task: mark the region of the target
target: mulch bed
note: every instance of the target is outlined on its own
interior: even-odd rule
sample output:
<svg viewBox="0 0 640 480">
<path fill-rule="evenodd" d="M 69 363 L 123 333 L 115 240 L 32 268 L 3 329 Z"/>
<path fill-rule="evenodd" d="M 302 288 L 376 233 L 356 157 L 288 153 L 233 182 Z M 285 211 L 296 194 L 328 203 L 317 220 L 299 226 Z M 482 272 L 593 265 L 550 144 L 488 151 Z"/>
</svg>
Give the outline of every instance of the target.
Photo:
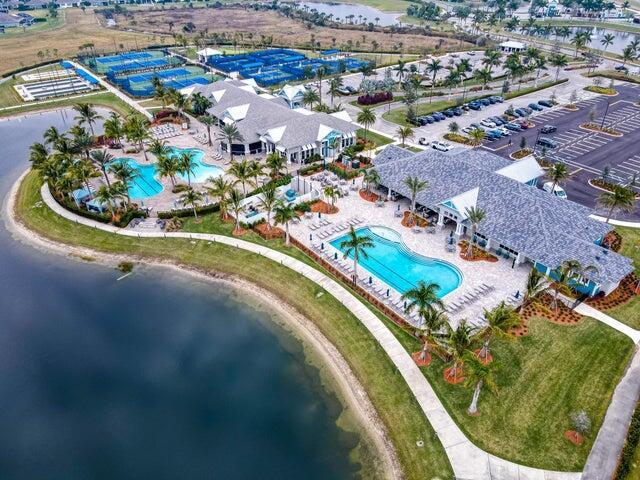
<svg viewBox="0 0 640 480">
<path fill-rule="evenodd" d="M 338 213 L 339 209 L 335 206 L 333 206 L 321 200 L 314 202 L 310 207 L 311 211 L 315 213 L 329 214 L 333 214 Z"/>
<path fill-rule="evenodd" d="M 467 378 L 459 374 L 463 373 L 462 372 L 462 368 L 458 368 L 455 377 L 453 374 L 453 366 L 449 366 L 443 370 L 443 376 L 444 380 L 451 384 L 455 385 L 464 382 Z"/>
<path fill-rule="evenodd" d="M 260 235 L 263 239 L 268 240 L 279 238 L 283 238 L 285 236 L 285 232 L 281 229 L 276 227 L 269 227 L 266 223 L 262 223 L 255 226 L 254 231 Z"/>
<path fill-rule="evenodd" d="M 525 309 L 520 311 L 520 315 L 523 321 L 523 325 L 512 332 L 518 336 L 522 336 L 528 334 L 528 328 L 526 324 L 529 319 L 535 317 L 540 317 L 557 324 L 562 325 L 576 325 L 585 317 L 571 309 L 559 300 L 557 309 L 553 309 L 553 297 L 549 294 L 545 293 L 540 297 L 544 306 L 533 304 L 528 305 Z"/>
<path fill-rule="evenodd" d="M 564 437 L 572 443 L 577 446 L 582 445 L 582 444 L 584 440 L 583 436 L 579 433 L 575 431 L 571 430 L 568 430 L 564 432 Z"/>
<path fill-rule="evenodd" d="M 464 240 L 457 245 L 461 248 L 460 255 L 459 253 L 460 258 L 466 261 L 486 261 L 492 263 L 498 262 L 498 258 L 474 245 L 472 249 L 472 257 L 467 257 L 468 241 Z"/>
<path fill-rule="evenodd" d="M 369 191 L 365 189 L 360 189 L 359 192 L 360 197 L 364 200 L 370 202 L 374 202 L 376 201 L 381 197 L 373 192 Z"/>
<path fill-rule="evenodd" d="M 411 355 L 415 363 L 420 367 L 425 367 L 429 366 L 432 360 L 432 358 L 431 354 L 427 352 L 425 359 L 421 359 L 422 351 L 423 350 L 420 350 L 415 352 Z"/>
<path fill-rule="evenodd" d="M 610 249 L 618 253 L 622 245 L 622 237 L 619 233 L 613 230 L 607 234 L 603 240 L 603 245 L 608 245 Z"/>
<path fill-rule="evenodd" d="M 410 228 L 416 226 L 414 222 L 410 211 L 405 211 L 403 214 L 403 218 L 400 225 Z M 420 217 L 414 217 L 417 218 L 417 225 L 422 228 L 428 226 L 428 222 Z"/>
<path fill-rule="evenodd" d="M 623 279 L 618 288 L 606 296 L 600 294 L 584 301 L 589 305 L 599 310 L 606 310 L 626 304 L 637 296 L 640 292 L 637 289 L 639 278 L 633 273 Z"/>
<path fill-rule="evenodd" d="M 476 356 L 480 361 L 480 362 L 486 365 L 492 362 L 493 361 L 493 357 L 491 353 L 489 352 L 484 358 L 480 355 L 482 351 L 482 349 L 478 349 L 473 352 Z"/>
<path fill-rule="evenodd" d="M 232 233 L 233 236 L 241 236 L 247 233 L 248 231 L 248 230 L 241 227 L 233 230 Z"/>
<path fill-rule="evenodd" d="M 592 123 L 584 123 L 579 125 L 580 128 L 585 130 L 597 132 L 616 137 L 622 137 L 623 135 L 622 133 L 616 130 L 609 127 L 602 127 L 596 124 Z"/>
</svg>

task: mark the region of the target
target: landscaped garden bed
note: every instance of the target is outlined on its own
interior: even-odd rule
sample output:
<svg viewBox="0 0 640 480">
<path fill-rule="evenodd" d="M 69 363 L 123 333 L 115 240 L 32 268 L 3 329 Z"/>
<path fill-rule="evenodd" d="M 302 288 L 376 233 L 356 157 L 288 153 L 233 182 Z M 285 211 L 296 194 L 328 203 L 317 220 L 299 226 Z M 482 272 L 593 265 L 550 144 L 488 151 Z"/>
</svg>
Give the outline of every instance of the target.
<svg viewBox="0 0 640 480">
<path fill-rule="evenodd" d="M 466 145 L 474 146 L 481 145 L 481 142 L 477 142 L 471 138 L 457 133 L 445 133 L 444 138 L 448 140 Z"/>
<path fill-rule="evenodd" d="M 632 273 L 623 279 L 619 286 L 613 292 L 606 296 L 601 295 L 597 295 L 586 300 L 585 303 L 599 310 L 607 310 L 625 305 L 627 303 L 637 297 L 640 292 L 638 288 L 640 280 L 636 275 Z"/>
<path fill-rule="evenodd" d="M 360 189 L 359 192 L 360 197 L 364 200 L 370 202 L 376 202 L 380 197 L 379 195 L 369 190 L 369 191 L 365 189 Z"/>
<path fill-rule="evenodd" d="M 593 131 L 606 134 L 611 136 L 620 137 L 624 135 L 622 133 L 610 127 L 603 127 L 595 123 L 591 122 L 580 124 L 580 128 L 587 130 Z"/>
<path fill-rule="evenodd" d="M 428 222 L 424 219 L 418 216 L 413 216 L 410 211 L 403 211 L 403 218 L 400 224 L 405 227 L 410 228 L 417 226 L 423 228 L 428 226 Z"/>
<path fill-rule="evenodd" d="M 282 229 L 273 226 L 269 227 L 266 223 L 261 223 L 254 226 L 253 230 L 260 235 L 263 239 L 268 240 L 272 240 L 278 238 L 284 238 L 285 233 Z"/>
<path fill-rule="evenodd" d="M 533 153 L 533 150 L 528 148 L 523 148 L 525 149 L 520 149 L 510 154 L 510 157 L 515 160 L 518 160 L 523 158 Z"/>
<path fill-rule="evenodd" d="M 611 192 L 613 192 L 617 186 L 606 180 L 601 178 L 594 178 L 589 180 L 588 181 L 588 182 L 592 187 Z M 636 198 L 640 197 L 637 194 Z"/>
<path fill-rule="evenodd" d="M 331 205 L 321 200 L 319 200 L 310 205 L 310 212 L 325 214 L 333 214 L 338 213 L 339 209 L 335 205 Z"/>
<path fill-rule="evenodd" d="M 591 85 L 584 88 L 585 91 L 596 93 L 603 95 L 610 96 L 615 96 L 619 93 L 613 88 L 611 88 L 594 85 Z"/>
<path fill-rule="evenodd" d="M 468 240 L 461 240 L 458 245 L 461 249 L 460 253 L 459 255 L 461 259 L 468 261 L 486 261 L 492 263 L 498 262 L 498 258 L 490 253 L 482 249 L 475 245 L 473 245 L 472 249 L 472 253 L 471 257 L 467 257 L 468 249 Z"/>
</svg>

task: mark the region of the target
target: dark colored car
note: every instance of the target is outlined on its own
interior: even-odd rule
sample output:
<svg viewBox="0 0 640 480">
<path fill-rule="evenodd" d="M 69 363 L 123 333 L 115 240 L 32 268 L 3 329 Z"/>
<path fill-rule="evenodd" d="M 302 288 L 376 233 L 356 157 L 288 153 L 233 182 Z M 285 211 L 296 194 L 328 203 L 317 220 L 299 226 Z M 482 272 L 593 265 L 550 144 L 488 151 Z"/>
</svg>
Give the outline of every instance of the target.
<svg viewBox="0 0 640 480">
<path fill-rule="evenodd" d="M 491 104 L 491 101 L 487 98 L 482 98 L 484 99 L 480 99 L 479 101 L 483 106 L 487 106 Z"/>
<path fill-rule="evenodd" d="M 522 107 L 522 111 L 523 110 L 529 115 L 533 113 L 533 110 L 531 108 L 527 107 Z"/>
<path fill-rule="evenodd" d="M 542 127 L 540 131 L 544 134 L 548 134 L 553 133 L 557 131 L 557 127 L 553 125 L 546 125 Z"/>
<path fill-rule="evenodd" d="M 538 111 L 542 111 L 543 109 L 541 106 L 536 103 L 531 103 L 527 106 L 533 110 Z"/>
<path fill-rule="evenodd" d="M 524 117 L 528 115 L 528 113 L 525 109 L 521 108 L 518 108 L 513 111 L 520 117 Z"/>
<path fill-rule="evenodd" d="M 431 115 L 428 115 L 424 117 L 426 122 L 429 124 L 435 123 L 433 122 L 435 121 L 434 119 Z"/>
<path fill-rule="evenodd" d="M 435 116 L 433 117 L 438 119 L 436 120 L 444 120 L 447 118 L 444 114 L 443 112 L 436 112 L 431 115 Z"/>
<path fill-rule="evenodd" d="M 538 104 L 544 107 L 551 107 L 553 106 L 553 102 L 550 100 L 543 99 L 543 100 L 538 101 Z"/>
<path fill-rule="evenodd" d="M 477 129 L 484 130 L 482 126 L 477 123 L 471 123 L 470 126 L 471 127 L 474 129 Z"/>
<path fill-rule="evenodd" d="M 454 115 L 453 111 L 450 109 L 443 111 L 443 113 L 444 115 L 449 118 L 453 117 Z"/>
<path fill-rule="evenodd" d="M 522 127 L 521 126 L 515 123 L 510 122 L 505 125 L 505 127 L 508 129 L 512 131 L 518 132 L 522 131 Z"/>
<path fill-rule="evenodd" d="M 463 109 L 461 107 L 457 107 L 452 109 L 453 113 L 457 116 L 461 116 L 463 113 Z"/>
<path fill-rule="evenodd" d="M 552 149 L 557 147 L 557 143 L 553 140 L 549 138 L 545 137 L 540 137 L 537 142 L 537 144 L 548 148 L 552 148 Z"/>
<path fill-rule="evenodd" d="M 491 116 L 493 117 L 489 117 L 496 125 L 501 126 L 506 124 L 507 122 L 500 117 L 496 116 Z"/>
<path fill-rule="evenodd" d="M 481 109 L 482 107 L 483 106 L 479 103 L 475 102 L 472 102 L 468 104 L 470 108 L 477 111 Z"/>
<path fill-rule="evenodd" d="M 620 66 L 616 66 L 615 69 L 617 71 L 628 71 L 628 69 L 627 67 L 623 65 L 618 65 Z"/>
<path fill-rule="evenodd" d="M 501 96 L 492 96 L 491 98 L 495 99 L 497 103 L 501 103 L 504 102 L 504 98 Z"/>
</svg>

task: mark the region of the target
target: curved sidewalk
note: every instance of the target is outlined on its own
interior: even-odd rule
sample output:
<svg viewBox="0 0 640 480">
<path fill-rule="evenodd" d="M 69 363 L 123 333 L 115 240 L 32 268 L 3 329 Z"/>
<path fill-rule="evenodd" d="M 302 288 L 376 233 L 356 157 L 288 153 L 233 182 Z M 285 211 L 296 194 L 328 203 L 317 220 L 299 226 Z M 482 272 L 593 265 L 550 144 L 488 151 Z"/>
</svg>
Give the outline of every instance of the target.
<svg viewBox="0 0 640 480">
<path fill-rule="evenodd" d="M 385 351 L 403 377 L 435 431 L 447 454 L 456 478 L 460 480 L 578 480 L 583 475 L 579 472 L 556 472 L 532 468 L 514 463 L 497 457 L 486 452 L 474 445 L 465 435 L 450 416 L 421 371 L 400 343 L 379 318 L 348 290 L 337 282 L 316 269 L 285 254 L 257 244 L 221 235 L 178 232 L 168 233 L 140 232 L 114 227 L 79 216 L 61 207 L 53 198 L 46 184 L 41 187 L 41 194 L 44 201 L 54 212 L 73 222 L 119 235 L 142 238 L 186 238 L 216 242 L 256 253 L 294 270 L 323 288 L 354 314 L 369 331 Z"/>
</svg>

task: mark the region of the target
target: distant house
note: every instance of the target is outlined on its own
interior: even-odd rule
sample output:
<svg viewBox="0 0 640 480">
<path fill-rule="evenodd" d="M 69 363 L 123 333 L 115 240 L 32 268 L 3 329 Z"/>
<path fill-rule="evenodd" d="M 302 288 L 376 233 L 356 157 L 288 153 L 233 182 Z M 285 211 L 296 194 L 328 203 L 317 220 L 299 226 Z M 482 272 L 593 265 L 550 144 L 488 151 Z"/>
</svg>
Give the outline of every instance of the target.
<svg viewBox="0 0 640 480">
<path fill-rule="evenodd" d="M 207 47 L 197 51 L 198 61 L 202 63 L 207 63 L 211 59 L 216 58 L 222 56 L 223 52 L 212 48 Z"/>
<path fill-rule="evenodd" d="M 4 29 L 9 28 L 17 27 L 22 25 L 22 19 L 16 15 L 5 13 L 0 13 L 0 27 Z"/>
<path fill-rule="evenodd" d="M 500 50 L 506 53 L 520 53 L 524 51 L 526 47 L 523 43 L 515 41 L 505 41 L 499 45 Z"/>
</svg>

